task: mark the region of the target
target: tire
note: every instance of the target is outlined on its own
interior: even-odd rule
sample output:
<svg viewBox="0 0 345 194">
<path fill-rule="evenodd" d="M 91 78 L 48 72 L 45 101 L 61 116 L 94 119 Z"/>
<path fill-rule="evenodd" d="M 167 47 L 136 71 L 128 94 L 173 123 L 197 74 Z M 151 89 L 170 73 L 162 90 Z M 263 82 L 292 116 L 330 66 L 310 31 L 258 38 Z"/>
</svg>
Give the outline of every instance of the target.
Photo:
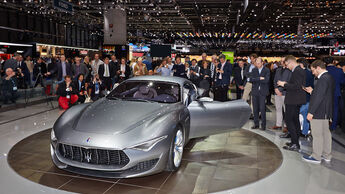
<svg viewBox="0 0 345 194">
<path fill-rule="evenodd" d="M 166 171 L 175 171 L 180 167 L 182 159 L 184 146 L 185 141 L 184 132 L 182 129 L 178 128 L 174 131 L 174 137 L 172 140 L 171 145 L 169 151 L 169 155 L 167 164 Z"/>
</svg>

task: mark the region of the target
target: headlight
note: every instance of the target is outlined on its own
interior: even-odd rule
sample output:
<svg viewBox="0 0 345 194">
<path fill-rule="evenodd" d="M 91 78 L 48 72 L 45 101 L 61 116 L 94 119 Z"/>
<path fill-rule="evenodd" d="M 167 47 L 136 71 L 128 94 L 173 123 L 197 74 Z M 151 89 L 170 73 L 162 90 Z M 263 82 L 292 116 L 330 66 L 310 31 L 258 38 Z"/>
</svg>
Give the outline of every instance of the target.
<svg viewBox="0 0 345 194">
<path fill-rule="evenodd" d="M 142 143 L 134 145 L 135 146 L 130 147 L 130 149 L 134 149 L 144 151 L 148 151 L 152 149 L 156 144 L 163 140 L 167 138 L 167 134 L 166 136 L 159 137 Z"/>
<path fill-rule="evenodd" d="M 57 138 L 56 138 L 54 130 L 52 128 L 51 133 L 51 141 L 57 141 Z"/>
</svg>

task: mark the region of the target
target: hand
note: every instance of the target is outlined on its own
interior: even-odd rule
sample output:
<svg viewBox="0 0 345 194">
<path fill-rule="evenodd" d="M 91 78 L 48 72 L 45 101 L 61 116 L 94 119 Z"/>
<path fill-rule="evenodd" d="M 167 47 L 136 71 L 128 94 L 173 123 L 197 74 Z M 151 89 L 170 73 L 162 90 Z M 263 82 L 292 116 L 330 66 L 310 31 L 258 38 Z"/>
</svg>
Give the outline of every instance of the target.
<svg viewBox="0 0 345 194">
<path fill-rule="evenodd" d="M 48 72 L 45 74 L 50 75 L 51 75 L 51 72 Z"/>
<path fill-rule="evenodd" d="M 88 92 L 84 91 L 84 95 L 87 95 L 87 93 Z"/>
<path fill-rule="evenodd" d="M 83 95 L 83 92 L 78 93 L 81 95 Z"/>
<path fill-rule="evenodd" d="M 304 87 L 303 90 L 310 94 L 312 93 L 313 89 L 312 87 Z"/>
<path fill-rule="evenodd" d="M 313 117 L 313 114 L 309 113 L 307 115 L 307 119 L 308 121 L 312 121 Z"/>
<path fill-rule="evenodd" d="M 239 89 L 243 90 L 245 88 L 243 86 L 239 86 Z"/>
<path fill-rule="evenodd" d="M 287 83 L 284 81 L 278 81 L 277 84 L 278 86 L 285 87 L 283 86 Z"/>
<path fill-rule="evenodd" d="M 204 77 L 206 78 L 210 76 L 206 75 Z"/>
<path fill-rule="evenodd" d="M 264 77 L 260 77 L 260 80 L 265 80 L 265 78 Z"/>
<path fill-rule="evenodd" d="M 275 87 L 275 91 L 276 95 L 281 96 L 282 96 L 282 94 L 277 87 L 276 89 Z"/>
<path fill-rule="evenodd" d="M 72 87 L 70 85 L 69 90 L 72 91 Z"/>
</svg>

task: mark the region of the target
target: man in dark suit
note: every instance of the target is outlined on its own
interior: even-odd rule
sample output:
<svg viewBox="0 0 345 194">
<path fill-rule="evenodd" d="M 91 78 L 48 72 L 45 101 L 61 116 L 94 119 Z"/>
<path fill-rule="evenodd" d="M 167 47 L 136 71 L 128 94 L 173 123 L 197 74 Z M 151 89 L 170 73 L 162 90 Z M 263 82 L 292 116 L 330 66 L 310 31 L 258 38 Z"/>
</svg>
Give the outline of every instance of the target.
<svg viewBox="0 0 345 194">
<path fill-rule="evenodd" d="M 333 63 L 334 60 L 333 57 L 326 57 L 322 60 L 326 63 L 327 66 L 326 69 L 328 72 L 333 78 L 335 82 L 335 87 L 334 94 L 333 99 L 334 97 L 333 104 L 333 114 L 332 123 L 330 127 L 331 130 L 335 130 L 337 126 L 338 122 L 339 100 L 340 102 L 341 94 L 341 85 L 345 83 L 344 75 L 343 71 L 339 68 L 336 67 Z"/>
<path fill-rule="evenodd" d="M 30 85 L 30 73 L 28 68 L 24 60 L 22 55 L 19 55 L 19 60 L 17 64 L 17 71 L 21 72 L 25 76 L 23 76 L 25 84 L 25 88 L 26 87 L 29 85 Z"/>
<path fill-rule="evenodd" d="M 111 79 L 112 79 L 112 85 L 114 85 L 117 81 L 118 83 L 118 79 L 119 79 L 117 75 L 117 71 L 119 70 L 119 63 L 116 57 L 116 55 L 112 55 L 111 58 L 110 62 L 111 66 L 113 66 L 114 73 L 113 71 L 112 75 L 113 75 Z"/>
<path fill-rule="evenodd" d="M 131 69 L 129 65 L 127 64 L 126 63 L 126 58 L 122 57 L 116 73 L 118 78 L 117 82 L 120 83 L 125 80 L 129 78 L 131 74 Z"/>
<path fill-rule="evenodd" d="M 215 80 L 216 71 L 219 61 L 217 57 L 217 55 L 212 55 L 212 60 L 210 64 L 211 78 L 211 86 L 214 87 L 215 83 L 214 84 Z"/>
<path fill-rule="evenodd" d="M 66 75 L 65 78 L 63 82 L 59 84 L 58 88 L 57 93 L 59 96 L 59 100 L 58 98 L 59 105 L 62 109 L 67 110 L 71 105 L 75 104 L 78 100 L 77 90 L 76 87 L 72 81 L 72 79 L 70 75 Z"/>
<path fill-rule="evenodd" d="M 227 101 L 227 94 L 229 87 L 230 83 L 230 79 L 232 72 L 232 65 L 226 61 L 225 56 L 226 55 L 220 55 L 219 58 L 220 62 L 216 70 L 215 85 L 215 90 L 214 99 L 218 101 Z"/>
<path fill-rule="evenodd" d="M 74 86 L 76 87 L 78 98 L 78 102 L 83 103 L 85 102 L 87 94 L 87 90 L 84 78 L 84 74 L 79 74 L 77 78 L 78 79 L 74 81 Z"/>
<path fill-rule="evenodd" d="M 295 57 L 291 55 L 285 56 L 285 63 L 292 72 L 291 77 L 289 81 L 283 81 L 279 80 L 276 85 L 283 87 L 286 91 L 286 96 L 284 101 L 286 109 L 285 119 L 289 133 L 291 137 L 291 143 L 286 143 L 288 144 L 282 148 L 292 151 L 300 151 L 299 139 L 301 128 L 300 126 L 299 115 L 301 105 L 306 104 L 306 94 L 303 89 L 305 85 L 306 80 L 306 76 L 305 72 L 298 64 Z M 284 135 L 280 137 L 286 137 Z"/>
<path fill-rule="evenodd" d="M 108 57 L 107 56 L 104 60 L 104 64 L 102 64 L 99 66 L 98 73 L 100 78 L 104 84 L 106 90 L 111 90 L 112 86 L 112 79 L 115 75 L 116 72 L 115 67 L 110 61 Z"/>
<path fill-rule="evenodd" d="M 251 94 L 252 92 L 252 98 L 254 117 L 254 125 L 251 129 L 259 129 L 259 113 L 261 113 L 261 130 L 266 130 L 266 110 L 265 101 L 267 96 L 269 92 L 269 84 L 270 70 L 266 67 L 264 67 L 264 63 L 262 59 L 263 58 L 256 58 L 254 63 L 256 67 L 252 70 L 252 76 L 249 81 L 253 84 Z"/>
<path fill-rule="evenodd" d="M 245 71 L 244 73 L 246 66 L 245 68 L 245 63 L 243 59 L 240 59 L 238 62 L 238 67 L 234 68 L 234 78 L 236 87 L 237 99 L 241 99 L 243 94 L 244 88 L 245 77 L 244 75 Z"/>
<path fill-rule="evenodd" d="M 3 67 L 4 72 L 5 72 L 7 68 L 11 68 L 13 71 L 17 71 L 17 64 L 19 60 L 19 56 L 20 57 L 16 52 L 13 57 L 9 59 L 8 59 L 4 62 Z"/>
<path fill-rule="evenodd" d="M 308 156 L 307 155 L 303 156 L 303 159 L 308 162 L 320 164 L 322 159 L 326 162 L 331 162 L 331 153 L 332 139 L 331 134 L 329 128 L 329 121 L 332 117 L 333 111 L 333 99 L 335 87 L 335 83 L 330 73 L 327 72 L 325 63 L 320 60 L 315 60 L 311 65 L 311 69 L 313 73 L 318 79 L 314 89 L 312 87 L 308 87 L 303 90 L 311 94 L 310 101 L 307 118 L 311 124 L 313 140 L 313 150 L 312 155 Z"/>
<path fill-rule="evenodd" d="M 67 60 L 66 62 L 66 58 L 65 55 L 61 55 L 60 57 L 60 61 L 56 63 L 56 66 L 51 71 L 47 72 L 46 76 L 49 76 L 53 74 L 57 73 L 57 77 L 58 83 L 60 83 L 64 82 L 64 79 L 66 75 L 68 75 L 72 77 L 72 72 L 70 62 L 69 64 Z"/>
</svg>

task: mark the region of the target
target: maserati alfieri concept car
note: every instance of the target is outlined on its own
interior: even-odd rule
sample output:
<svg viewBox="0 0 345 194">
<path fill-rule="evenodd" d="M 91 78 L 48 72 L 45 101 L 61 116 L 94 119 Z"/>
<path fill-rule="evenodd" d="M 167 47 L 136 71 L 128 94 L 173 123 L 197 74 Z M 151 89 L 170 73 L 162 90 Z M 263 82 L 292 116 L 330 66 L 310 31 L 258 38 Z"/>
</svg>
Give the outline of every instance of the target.
<svg viewBox="0 0 345 194">
<path fill-rule="evenodd" d="M 129 79 L 121 83 L 106 96 L 92 103 L 87 103 L 74 106 L 69 109 L 60 116 L 55 123 L 51 132 L 51 156 L 54 163 L 58 168 L 84 175 L 103 177 L 119 177 L 124 178 L 151 175 L 165 170 L 174 171 L 178 169 L 181 163 L 184 147 L 190 139 L 229 131 L 241 128 L 248 121 L 251 111 L 249 106 L 244 100 L 238 100 L 226 102 L 219 102 L 207 97 L 199 97 L 201 90 L 196 88 L 189 80 L 175 77 L 149 76 L 142 76 Z"/>
</svg>

